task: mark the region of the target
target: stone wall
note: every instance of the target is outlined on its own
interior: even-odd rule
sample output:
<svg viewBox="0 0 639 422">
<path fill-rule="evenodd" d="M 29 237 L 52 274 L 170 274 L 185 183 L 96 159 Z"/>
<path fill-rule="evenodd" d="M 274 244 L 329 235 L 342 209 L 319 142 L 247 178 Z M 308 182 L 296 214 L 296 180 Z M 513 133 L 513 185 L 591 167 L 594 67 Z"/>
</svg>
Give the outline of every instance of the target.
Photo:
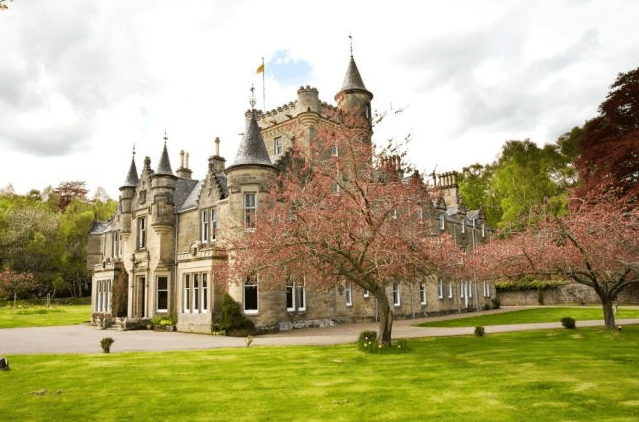
<svg viewBox="0 0 639 422">
<path fill-rule="evenodd" d="M 558 287 L 542 291 L 543 299 L 541 304 L 547 305 L 560 304 L 588 304 L 601 303 L 594 289 L 587 286 L 575 283 L 569 283 Z M 508 306 L 526 306 L 539 305 L 539 294 L 537 290 L 524 290 L 526 291 L 506 292 L 500 292 L 498 294 L 501 305 Z M 639 303 L 639 286 L 635 285 L 624 289 L 619 295 L 618 299 L 620 303 Z"/>
</svg>

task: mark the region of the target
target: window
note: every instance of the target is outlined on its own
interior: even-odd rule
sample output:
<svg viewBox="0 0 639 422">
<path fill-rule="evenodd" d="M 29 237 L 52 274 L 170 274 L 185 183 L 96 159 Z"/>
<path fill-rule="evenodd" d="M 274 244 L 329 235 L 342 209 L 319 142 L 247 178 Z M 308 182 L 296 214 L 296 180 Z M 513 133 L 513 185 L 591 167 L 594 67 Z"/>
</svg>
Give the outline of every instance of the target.
<svg viewBox="0 0 639 422">
<path fill-rule="evenodd" d="M 201 302 L 202 306 L 201 310 L 203 311 L 207 311 L 208 309 L 208 292 L 207 275 L 208 274 L 204 273 L 201 276 L 201 284 L 202 298 Z"/>
<path fill-rule="evenodd" d="M 339 155 L 339 151 L 337 145 L 331 145 L 331 155 L 337 157 Z"/>
<path fill-rule="evenodd" d="M 461 232 L 462 234 L 465 233 L 465 229 L 466 223 L 464 219 L 461 223 Z"/>
<path fill-rule="evenodd" d="M 304 284 L 290 282 L 286 287 L 286 304 L 288 312 L 301 311 L 306 311 L 305 301 L 305 291 Z"/>
<path fill-rule="evenodd" d="M 485 223 L 482 223 L 481 228 L 481 236 L 484 237 L 485 237 L 486 233 L 485 227 Z"/>
<path fill-rule="evenodd" d="M 339 182 L 335 182 L 333 186 L 332 192 L 335 193 L 339 193 L 341 191 L 341 187 Z"/>
<path fill-rule="evenodd" d="M 286 303 L 287 311 L 291 312 L 295 311 L 295 288 L 294 284 L 288 284 L 286 287 Z"/>
<path fill-rule="evenodd" d="M 460 298 L 463 298 L 464 296 L 464 284 L 465 284 L 464 282 L 460 282 Z"/>
<path fill-rule="evenodd" d="M 445 216 L 442 212 L 439 217 L 439 225 L 441 230 L 444 230 L 445 228 Z"/>
<path fill-rule="evenodd" d="M 111 312 L 111 302 L 110 298 L 111 294 L 111 280 L 102 280 L 97 282 L 97 289 L 96 312 Z"/>
<path fill-rule="evenodd" d="M 195 273 L 194 275 L 193 273 L 192 286 L 193 291 L 192 295 L 193 299 L 193 304 L 192 308 L 193 312 L 198 312 L 199 310 L 200 301 L 199 290 L 199 274 Z"/>
<path fill-rule="evenodd" d="M 138 245 L 138 249 L 142 249 L 146 247 L 146 218 L 144 217 L 139 217 L 137 220 L 137 225 Z"/>
<path fill-rule="evenodd" d="M 453 285 L 451 281 L 448 286 L 449 287 L 449 291 L 448 296 L 449 298 L 453 298 Z"/>
<path fill-rule="evenodd" d="M 164 312 L 168 311 L 168 277 L 164 276 L 158 276 L 157 279 L 157 308 L 156 308 L 158 312 Z"/>
<path fill-rule="evenodd" d="M 281 137 L 276 137 L 274 140 L 274 155 L 279 155 L 281 154 L 283 150 L 282 143 L 282 137 L 280 136 Z"/>
<path fill-rule="evenodd" d="M 472 282 L 467 282 L 466 285 L 467 283 L 468 297 L 471 298 L 472 298 Z"/>
<path fill-rule="evenodd" d="M 399 286 L 396 282 L 392 287 L 393 301 L 393 305 L 397 307 L 401 305 L 401 300 Z"/>
<path fill-rule="evenodd" d="M 426 287 L 426 283 L 422 282 L 419 285 L 420 304 L 422 305 L 426 305 L 427 303 Z"/>
<path fill-rule="evenodd" d="M 209 210 L 202 210 L 201 213 L 201 241 L 204 242 L 208 242 L 209 238 Z"/>
<path fill-rule="evenodd" d="M 440 280 L 438 284 L 438 297 L 439 299 L 443 299 L 443 281 Z"/>
<path fill-rule="evenodd" d="M 297 285 L 297 289 L 298 311 L 305 311 L 306 309 L 305 287 L 306 286 L 302 283 Z"/>
<path fill-rule="evenodd" d="M 258 287 L 257 280 L 256 276 L 250 276 L 245 279 L 243 288 L 244 292 L 243 302 L 244 314 L 258 314 Z"/>
<path fill-rule="evenodd" d="M 243 220 L 245 228 L 254 228 L 255 226 L 256 197 L 256 193 L 244 193 L 244 215 Z"/>
<path fill-rule="evenodd" d="M 184 281 L 183 302 L 183 312 L 189 312 L 191 308 L 190 293 L 190 274 L 184 274 Z"/>
<path fill-rule="evenodd" d="M 363 293 L 363 297 L 366 298 L 368 298 L 370 295 L 370 293 L 368 289 L 364 289 Z"/>
<path fill-rule="evenodd" d="M 217 224 L 217 219 L 215 207 L 210 210 L 210 237 L 211 241 L 216 239 Z"/>
<path fill-rule="evenodd" d="M 112 244 L 112 257 L 116 257 L 120 256 L 120 240 L 119 231 L 115 231 L 114 233 L 113 231 Z"/>
<path fill-rule="evenodd" d="M 345 290 L 346 306 L 350 307 L 351 305 L 352 307 L 352 288 L 350 283 L 349 283 L 345 286 Z"/>
<path fill-rule="evenodd" d="M 491 291 L 490 284 L 485 281 L 484 282 L 484 297 L 490 297 L 491 295 Z"/>
</svg>

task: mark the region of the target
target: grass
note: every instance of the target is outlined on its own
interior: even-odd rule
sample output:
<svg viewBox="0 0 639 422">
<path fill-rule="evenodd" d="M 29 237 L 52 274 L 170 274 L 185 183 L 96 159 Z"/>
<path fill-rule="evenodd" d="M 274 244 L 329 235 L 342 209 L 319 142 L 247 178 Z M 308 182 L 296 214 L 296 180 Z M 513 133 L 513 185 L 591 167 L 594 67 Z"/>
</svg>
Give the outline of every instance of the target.
<svg viewBox="0 0 639 422">
<path fill-rule="evenodd" d="M 91 304 L 56 305 L 51 305 L 47 308 L 42 305 L 36 305 L 25 302 L 20 302 L 14 307 L 12 302 L 6 302 L 4 306 L 0 306 L 0 328 L 34 327 L 39 326 L 74 325 L 81 323 L 90 319 L 91 315 Z"/>
<path fill-rule="evenodd" d="M 426 322 L 416 325 L 423 327 L 451 327 L 501 325 L 512 324 L 554 322 L 558 322 L 564 317 L 569 316 L 576 319 L 578 324 L 579 321 L 590 320 L 603 320 L 603 312 L 601 307 L 591 306 L 585 307 L 548 307 L 528 309 L 501 313 L 480 315 L 466 318 Z M 639 318 L 639 307 L 629 308 L 620 307 L 615 319 Z"/>
<path fill-rule="evenodd" d="M 639 387 L 639 326 L 627 326 L 622 333 L 606 332 L 603 328 L 564 329 L 502 334 L 477 338 L 473 336 L 411 340 L 412 351 L 408 354 L 372 355 L 358 351 L 355 345 L 323 347 L 258 347 L 204 351 L 67 355 L 30 355 L 8 356 L 12 370 L 0 373 L 0 414 L 3 420 L 68 420 L 133 421 L 161 420 L 216 421 L 412 421 L 427 420 L 450 421 L 636 421 L 639 417 L 639 401 L 636 392 Z"/>
</svg>

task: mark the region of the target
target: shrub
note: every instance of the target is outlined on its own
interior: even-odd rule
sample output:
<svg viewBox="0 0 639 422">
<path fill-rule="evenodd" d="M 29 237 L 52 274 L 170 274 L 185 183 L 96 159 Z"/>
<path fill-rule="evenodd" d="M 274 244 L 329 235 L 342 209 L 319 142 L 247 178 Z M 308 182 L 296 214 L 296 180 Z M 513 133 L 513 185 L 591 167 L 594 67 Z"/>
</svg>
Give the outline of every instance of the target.
<svg viewBox="0 0 639 422">
<path fill-rule="evenodd" d="M 493 309 L 499 309 L 500 307 L 500 300 L 497 298 L 493 298 L 492 301 Z"/>
<path fill-rule="evenodd" d="M 114 339 L 109 337 L 104 337 L 100 342 L 100 344 L 102 348 L 104 353 L 110 353 L 110 348 L 113 343 L 114 343 Z"/>
<path fill-rule="evenodd" d="M 570 317 L 565 317 L 561 319 L 561 324 L 567 329 L 575 329 L 576 327 L 576 321 L 574 318 Z"/>
<path fill-rule="evenodd" d="M 485 330 L 483 326 L 476 326 L 474 331 L 474 335 L 477 337 L 482 337 L 484 336 Z"/>
<path fill-rule="evenodd" d="M 227 292 L 223 297 L 221 313 L 218 315 L 214 315 L 211 328 L 213 332 L 225 331 L 228 336 L 246 336 L 252 334 L 254 330 L 254 325 L 252 321 L 248 319 L 242 314 L 240 306 Z"/>
<path fill-rule="evenodd" d="M 359 336 L 358 341 L 365 341 L 376 340 L 377 338 L 377 333 L 374 331 L 366 330 L 361 332 Z"/>
</svg>

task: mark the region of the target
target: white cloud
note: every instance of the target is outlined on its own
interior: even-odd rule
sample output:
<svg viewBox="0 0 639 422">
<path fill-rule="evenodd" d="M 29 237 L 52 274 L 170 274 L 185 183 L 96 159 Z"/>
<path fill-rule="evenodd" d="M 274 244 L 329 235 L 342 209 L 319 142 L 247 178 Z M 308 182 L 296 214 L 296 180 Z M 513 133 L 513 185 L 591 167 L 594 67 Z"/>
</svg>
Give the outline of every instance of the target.
<svg viewBox="0 0 639 422">
<path fill-rule="evenodd" d="M 639 50 L 633 30 L 639 6 L 636 2 L 568 1 L 550 3 L 497 1 L 483 2 L 348 2 L 328 1 L 310 10 L 293 1 L 258 2 L 194 1 L 180 3 L 145 0 L 130 2 L 37 1 L 12 3 L 8 11 L 0 12 L 0 37 L 4 45 L 0 61 L 0 105 L 1 187 L 10 182 L 21 192 L 66 180 L 86 180 L 92 190 L 100 184 L 115 198 L 129 168 L 132 145 L 136 144 L 138 168 L 147 154 L 155 167 L 162 149 L 164 129 L 168 130 L 168 148 L 176 168 L 180 148 L 189 150 L 195 177 L 203 177 L 216 135 L 222 139 L 221 152 L 231 162 L 244 127 L 244 111 L 249 107 L 250 85 L 255 84 L 258 107 L 262 107 L 260 75 L 254 75 L 257 65 L 284 50 L 283 62 L 308 64 L 310 71 L 285 81 L 282 76 L 266 73 L 266 106 L 270 109 L 295 99 L 298 82 L 318 87 L 320 98 L 330 103 L 341 85 L 349 55 L 348 35 L 353 34 L 355 58 L 367 88 L 375 94 L 374 107 L 380 110 L 408 106 L 403 114 L 391 117 L 375 134 L 379 141 L 412 133 L 410 158 L 424 171 L 459 169 L 476 161 L 491 162 L 506 139 L 530 138 L 539 143 L 553 142 L 557 136 L 593 116 L 617 73 L 639 66 Z"/>
</svg>

